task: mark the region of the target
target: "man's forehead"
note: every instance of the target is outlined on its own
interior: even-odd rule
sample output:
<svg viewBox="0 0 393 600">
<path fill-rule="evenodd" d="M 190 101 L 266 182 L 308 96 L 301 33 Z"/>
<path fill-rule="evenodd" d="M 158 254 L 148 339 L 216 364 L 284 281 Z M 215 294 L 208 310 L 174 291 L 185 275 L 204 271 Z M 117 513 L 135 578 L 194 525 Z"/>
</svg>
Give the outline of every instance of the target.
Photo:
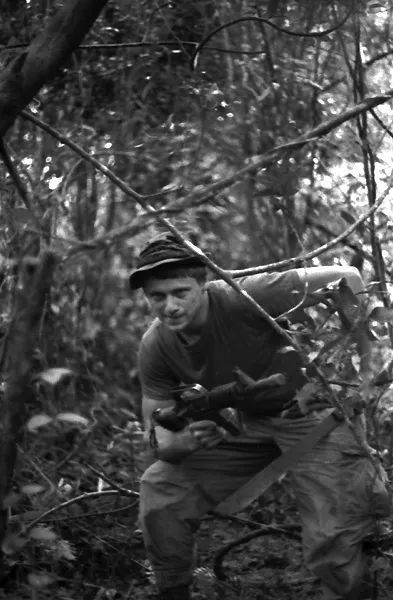
<svg viewBox="0 0 393 600">
<path fill-rule="evenodd" d="M 187 276 L 183 276 L 181 277 L 176 277 L 165 279 L 161 279 L 153 277 L 149 277 L 144 286 L 144 291 L 149 294 L 156 292 L 162 292 L 169 293 L 181 288 L 191 288 L 199 286 L 195 278 Z"/>
</svg>

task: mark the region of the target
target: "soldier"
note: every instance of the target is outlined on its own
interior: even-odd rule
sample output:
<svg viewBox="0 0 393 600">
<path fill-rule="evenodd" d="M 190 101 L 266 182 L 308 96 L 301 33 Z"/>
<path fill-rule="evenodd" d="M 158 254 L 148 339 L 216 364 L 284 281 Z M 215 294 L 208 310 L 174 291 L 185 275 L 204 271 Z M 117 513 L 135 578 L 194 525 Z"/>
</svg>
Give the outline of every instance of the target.
<svg viewBox="0 0 393 600">
<path fill-rule="evenodd" d="M 173 405 L 171 390 L 182 383 L 198 383 L 209 389 L 232 381 L 234 368 L 238 367 L 253 379 L 260 379 L 283 369 L 281 348 L 287 344 L 280 334 L 238 293 L 223 281 L 207 281 L 206 267 L 202 261 L 171 235 L 152 240 L 140 254 L 136 269 L 130 276 L 131 289 L 142 288 L 155 318 L 143 337 L 139 353 L 139 369 L 143 395 L 142 407 L 145 431 L 149 435 L 154 410 Z M 261 394 L 259 414 L 242 413 L 243 430 L 240 437 L 233 438 L 210 420 L 192 422 L 179 432 L 171 432 L 160 426 L 154 427 L 157 444 L 157 461 L 146 470 L 141 480 L 140 517 L 147 555 L 154 571 L 161 599 L 184 600 L 190 597 L 193 569 L 194 539 L 200 518 L 286 450 L 290 448 L 326 416 L 326 409 L 293 419 L 283 416 L 284 407 L 305 381 L 300 367 L 289 375 L 287 384 Z M 322 600 L 359 600 L 365 568 L 361 540 L 372 531 L 376 518 L 387 515 L 390 507 L 386 485 L 376 477 L 370 461 L 363 453 L 347 425 L 343 421 L 291 469 L 290 476 L 302 525 L 303 548 L 306 565 L 320 579 Z M 289 270 L 285 272 L 254 275 L 242 278 L 239 283 L 274 319 L 292 309 L 318 289 L 344 277 L 355 295 L 364 292 L 364 284 L 358 270 L 352 267 L 333 266 Z M 357 343 L 364 370 L 368 368 L 369 343 L 365 333 L 357 331 Z"/>
</svg>

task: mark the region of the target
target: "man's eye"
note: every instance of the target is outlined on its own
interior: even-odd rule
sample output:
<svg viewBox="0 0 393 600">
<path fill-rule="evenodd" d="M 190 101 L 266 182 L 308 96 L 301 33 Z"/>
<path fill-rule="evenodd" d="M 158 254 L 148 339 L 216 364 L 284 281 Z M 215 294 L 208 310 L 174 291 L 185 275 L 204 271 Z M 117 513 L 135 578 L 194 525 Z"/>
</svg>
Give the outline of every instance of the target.
<svg viewBox="0 0 393 600">
<path fill-rule="evenodd" d="M 180 291 L 175 294 L 177 298 L 182 299 L 186 297 L 187 295 L 187 291 L 183 290 L 184 291 Z"/>
</svg>

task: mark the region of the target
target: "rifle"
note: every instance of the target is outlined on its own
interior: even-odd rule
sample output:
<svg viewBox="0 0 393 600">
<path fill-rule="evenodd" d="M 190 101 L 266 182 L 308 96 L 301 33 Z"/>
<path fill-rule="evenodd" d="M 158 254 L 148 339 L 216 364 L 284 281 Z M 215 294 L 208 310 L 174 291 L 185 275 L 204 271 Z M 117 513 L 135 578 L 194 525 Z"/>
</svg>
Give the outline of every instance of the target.
<svg viewBox="0 0 393 600">
<path fill-rule="evenodd" d="M 207 419 L 215 421 L 217 425 L 224 428 L 232 435 L 236 436 L 240 434 L 239 428 L 219 411 L 229 408 L 247 410 L 247 401 L 263 389 L 283 385 L 286 381 L 285 376 L 279 372 L 262 379 L 255 381 L 238 368 L 234 370 L 235 381 L 230 383 L 218 386 L 209 391 L 199 384 L 182 385 L 172 390 L 172 396 L 175 401 L 175 405 L 169 408 L 157 409 L 153 412 L 152 418 L 154 423 L 174 432 L 180 431 L 186 427 L 190 421 Z"/>
</svg>

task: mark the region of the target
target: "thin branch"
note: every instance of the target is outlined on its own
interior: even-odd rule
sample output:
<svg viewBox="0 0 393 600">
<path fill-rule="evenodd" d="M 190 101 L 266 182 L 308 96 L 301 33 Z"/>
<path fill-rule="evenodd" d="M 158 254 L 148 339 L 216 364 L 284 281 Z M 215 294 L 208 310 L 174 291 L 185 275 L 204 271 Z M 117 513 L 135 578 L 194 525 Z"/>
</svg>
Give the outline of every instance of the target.
<svg viewBox="0 0 393 600">
<path fill-rule="evenodd" d="M 117 490 L 120 494 L 125 495 L 132 495 L 134 494 L 130 494 L 130 490 L 127 489 L 122 487 L 117 484 L 110 478 L 104 473 L 87 462 L 84 462 L 87 468 L 88 468 L 95 474 L 100 478 L 107 483 L 113 488 Z"/>
<path fill-rule="evenodd" d="M 44 512 L 32 521 L 26 525 L 26 529 L 30 529 L 38 523 L 46 519 L 50 515 L 71 505 L 75 503 L 83 501 L 111 495 L 121 495 L 118 490 L 104 490 L 99 492 L 91 492 L 85 493 L 81 495 L 70 499 Z M 127 490 L 127 496 L 132 496 L 139 499 L 139 494 L 131 490 Z"/>
<path fill-rule="evenodd" d="M 59 517 L 54 519 L 41 519 L 41 522 L 45 521 L 47 523 L 56 523 L 66 521 L 70 521 L 78 519 L 93 518 L 93 517 L 110 515 L 129 510 L 139 505 L 139 499 L 122 507 L 106 510 L 83 513 L 75 515 L 68 515 L 63 517 Z"/>
<path fill-rule="evenodd" d="M 335 246 L 342 242 L 354 232 L 358 227 L 369 219 L 371 215 L 375 214 L 385 200 L 389 189 L 389 185 L 386 191 L 376 203 L 372 206 L 352 224 L 339 235 L 333 239 L 314 250 L 307 253 L 301 256 L 291 258 L 264 266 L 255 267 L 239 270 L 229 270 L 228 272 L 231 276 L 236 278 L 259 273 L 270 272 L 300 266 L 304 263 L 328 251 Z"/>
<path fill-rule="evenodd" d="M 332 237 L 330 238 L 336 237 L 334 232 L 328 227 L 322 223 L 316 220 L 309 216 L 305 219 L 305 225 L 309 225 L 318 229 L 322 232 L 327 236 Z M 369 261 L 372 265 L 374 259 L 373 256 L 362 248 L 356 243 L 352 243 L 346 239 L 342 240 L 343 244 L 355 252 L 361 252 L 363 257 Z"/>
<path fill-rule="evenodd" d="M 20 115 L 24 118 L 32 122 L 51 135 L 63 144 L 71 149 L 89 163 L 115 183 L 125 194 L 131 197 L 138 202 L 143 202 L 152 196 L 144 196 L 139 194 L 113 173 L 114 172 L 101 163 L 78 145 L 49 125 L 37 117 L 27 110 L 22 110 Z"/>
<path fill-rule="evenodd" d="M 195 69 L 198 56 L 206 44 L 219 32 L 233 25 L 244 22 L 255 22 L 265 24 L 284 34 L 297 37 L 306 37 L 317 38 L 325 36 L 333 32 L 342 27 L 352 14 L 354 8 L 357 0 L 353 0 L 348 11 L 342 19 L 342 20 L 329 28 L 321 31 L 301 32 L 297 32 L 290 29 L 280 27 L 268 19 L 255 16 L 245 16 L 220 25 L 211 32 L 199 43 L 190 60 L 191 71 Z"/>
<path fill-rule="evenodd" d="M 169 206 L 178 208 L 180 204 L 185 205 L 189 202 L 193 202 L 197 199 L 203 202 L 216 196 L 217 192 L 221 191 L 235 183 L 250 173 L 259 171 L 276 161 L 283 152 L 290 152 L 299 149 L 321 137 L 326 135 L 347 121 L 348 121 L 360 114 L 388 101 L 393 97 L 393 90 L 390 90 L 383 94 L 371 97 L 355 105 L 343 112 L 324 122 L 290 142 L 275 147 L 260 156 L 253 159 L 250 164 L 242 168 L 231 175 L 188 195 L 181 201 L 174 202 Z"/>
<path fill-rule="evenodd" d="M 250 173 L 255 172 L 274 162 L 282 152 L 295 150 L 328 133 L 342 124 L 374 106 L 384 103 L 393 96 L 393 89 L 384 94 L 369 98 L 307 132 L 294 141 L 275 147 L 235 173 L 187 196 L 182 199 L 170 203 L 158 210 L 152 208 L 139 216 L 131 223 L 108 234 L 79 243 L 69 252 L 69 256 L 87 249 L 93 249 L 102 244 L 108 244 L 137 231 L 146 224 L 146 219 L 159 217 L 164 213 L 183 210 L 195 204 L 201 204 L 208 201 L 220 191 L 228 187 Z M 105 175 L 126 194 L 131 197 L 144 207 L 146 202 L 153 196 L 143 196 L 139 194 L 118 177 L 109 169 L 91 156 L 79 146 L 50 126 L 24 109 L 21 114 L 26 119 L 31 121 L 71 149 L 84 159 L 92 164 Z M 317 250 L 300 258 L 289 259 L 275 264 L 278 268 L 299 264 L 303 261 L 318 255 L 338 243 L 356 228 L 352 226 L 333 241 Z M 359 224 L 369 217 L 369 215 L 360 218 L 355 223 Z M 242 276 L 235 272 L 234 277 Z M 250 271 L 246 270 L 250 275 Z"/>
<path fill-rule="evenodd" d="M 141 47 L 154 49 L 157 47 L 162 47 L 173 46 L 177 48 L 184 46 L 190 46 L 195 49 L 199 43 L 195 42 L 179 40 L 161 40 L 149 42 L 144 41 L 138 42 L 110 43 L 80 44 L 74 52 L 78 50 L 111 50 L 133 48 Z M 248 55 L 252 56 L 259 55 L 264 53 L 264 49 L 258 50 L 241 50 L 233 48 L 225 48 L 218 46 L 204 46 L 204 51 L 210 50 L 223 53 L 239 55 Z M 9 51 L 14 49 L 25 48 L 29 46 L 28 42 L 22 44 L 18 44 L 0 47 L 0 52 Z"/>
</svg>

